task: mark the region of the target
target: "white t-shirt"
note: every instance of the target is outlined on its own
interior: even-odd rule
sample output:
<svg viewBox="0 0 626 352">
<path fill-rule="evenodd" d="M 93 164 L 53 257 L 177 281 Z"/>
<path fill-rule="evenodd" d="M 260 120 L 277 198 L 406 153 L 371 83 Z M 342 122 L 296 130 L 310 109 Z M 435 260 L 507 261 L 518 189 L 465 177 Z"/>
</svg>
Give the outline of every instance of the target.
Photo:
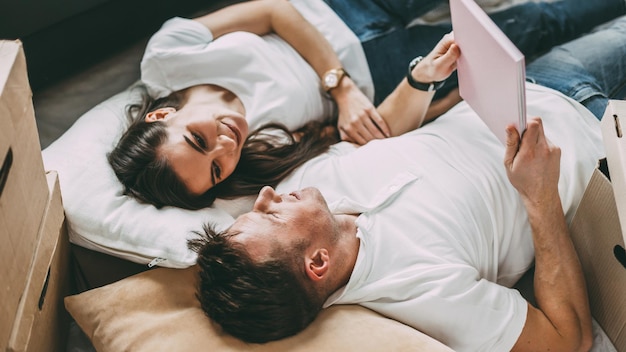
<svg viewBox="0 0 626 352">
<path fill-rule="evenodd" d="M 335 109 L 333 102 L 323 91 L 320 78 L 309 64 L 286 42 L 275 34 L 260 36 L 247 32 L 235 32 L 224 35 L 214 40 L 210 30 L 196 21 L 180 18 L 174 18 L 164 23 L 162 27 L 150 40 L 141 63 L 141 79 L 148 87 L 152 96 L 163 97 L 174 91 L 201 84 L 214 84 L 232 91 L 242 102 L 246 111 L 246 118 L 252 129 L 268 122 L 281 122 L 291 129 L 299 127 L 311 120 L 319 120 L 332 116 Z M 372 80 L 363 50 L 358 39 L 333 11 L 322 0 L 291 0 L 293 6 L 328 39 L 346 69 L 359 88 L 372 100 L 374 93 Z"/>
<path fill-rule="evenodd" d="M 509 351 L 518 338 L 526 319 L 527 303 L 517 291 L 510 288 L 532 264 L 534 254 L 531 231 L 523 203 L 508 180 L 503 164 L 504 147 L 466 103 L 462 102 L 435 121 L 403 136 L 371 142 L 358 149 L 345 142 L 331 148 L 330 152 L 307 163 L 277 187 L 280 193 L 311 186 L 319 187 L 333 212 L 362 212 L 357 221 L 360 248 L 354 270 L 347 285 L 329 298 L 325 305 L 357 303 L 414 327 L 441 341 L 457 351 Z M 529 83 L 527 89 L 528 111 L 530 116 L 542 116 L 546 134 L 562 151 L 559 190 L 567 220 L 571 220 L 596 163 L 604 154 L 598 120 L 583 106 L 555 91 Z"/>
</svg>

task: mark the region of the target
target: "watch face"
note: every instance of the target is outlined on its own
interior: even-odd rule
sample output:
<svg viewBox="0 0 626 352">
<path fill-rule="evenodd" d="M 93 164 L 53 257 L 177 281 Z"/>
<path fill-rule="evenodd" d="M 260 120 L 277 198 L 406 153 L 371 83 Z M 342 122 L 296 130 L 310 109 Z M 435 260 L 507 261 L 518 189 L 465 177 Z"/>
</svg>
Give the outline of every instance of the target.
<svg viewBox="0 0 626 352">
<path fill-rule="evenodd" d="M 325 86 L 328 88 L 333 88 L 337 86 L 338 82 L 338 78 L 336 74 L 334 73 L 328 73 L 324 78 Z"/>
</svg>

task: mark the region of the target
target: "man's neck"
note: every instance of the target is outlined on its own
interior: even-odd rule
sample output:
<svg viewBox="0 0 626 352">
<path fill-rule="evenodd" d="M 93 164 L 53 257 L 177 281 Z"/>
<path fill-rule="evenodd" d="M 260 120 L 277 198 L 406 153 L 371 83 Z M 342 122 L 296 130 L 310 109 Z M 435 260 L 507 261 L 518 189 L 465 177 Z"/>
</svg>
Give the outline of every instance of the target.
<svg viewBox="0 0 626 352">
<path fill-rule="evenodd" d="M 335 290 L 345 285 L 348 281 L 354 268 L 359 250 L 360 242 L 359 238 L 356 236 L 357 232 L 356 220 L 359 215 L 349 214 L 336 214 L 335 216 L 338 236 L 335 256 L 341 269 L 341 270 L 338 274 L 338 281 L 335 286 Z"/>
<path fill-rule="evenodd" d="M 356 220 L 360 214 L 334 214 L 339 233 L 341 237 L 355 237 L 357 231 Z"/>
</svg>

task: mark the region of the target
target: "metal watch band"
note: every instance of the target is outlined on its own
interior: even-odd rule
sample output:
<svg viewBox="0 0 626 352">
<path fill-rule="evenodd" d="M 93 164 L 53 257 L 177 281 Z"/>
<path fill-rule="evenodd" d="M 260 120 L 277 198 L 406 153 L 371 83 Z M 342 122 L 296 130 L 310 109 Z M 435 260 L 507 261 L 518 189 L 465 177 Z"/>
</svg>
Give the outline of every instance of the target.
<svg viewBox="0 0 626 352">
<path fill-rule="evenodd" d="M 423 60 L 423 56 L 419 56 L 410 61 L 408 69 L 407 78 L 409 85 L 415 89 L 423 91 L 430 92 L 440 89 L 445 83 L 445 80 L 436 82 L 429 83 L 425 83 L 419 82 L 414 79 L 412 75 L 412 71 L 419 62 Z"/>
</svg>

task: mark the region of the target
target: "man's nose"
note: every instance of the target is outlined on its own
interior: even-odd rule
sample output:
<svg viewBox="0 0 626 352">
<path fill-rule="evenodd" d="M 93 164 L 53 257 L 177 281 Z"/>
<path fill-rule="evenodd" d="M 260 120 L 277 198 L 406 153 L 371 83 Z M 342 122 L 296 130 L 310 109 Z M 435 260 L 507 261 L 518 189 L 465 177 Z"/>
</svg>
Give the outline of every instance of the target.
<svg viewBox="0 0 626 352">
<path fill-rule="evenodd" d="M 268 209 L 272 202 L 281 202 L 282 198 L 277 194 L 273 188 L 269 186 L 266 186 L 261 189 L 257 198 L 254 205 L 254 209 L 260 211 L 265 211 Z"/>
<path fill-rule="evenodd" d="M 264 195 L 266 197 L 270 200 L 276 202 L 280 202 L 282 201 L 282 197 L 270 186 L 264 186 L 261 191 Z"/>
</svg>

